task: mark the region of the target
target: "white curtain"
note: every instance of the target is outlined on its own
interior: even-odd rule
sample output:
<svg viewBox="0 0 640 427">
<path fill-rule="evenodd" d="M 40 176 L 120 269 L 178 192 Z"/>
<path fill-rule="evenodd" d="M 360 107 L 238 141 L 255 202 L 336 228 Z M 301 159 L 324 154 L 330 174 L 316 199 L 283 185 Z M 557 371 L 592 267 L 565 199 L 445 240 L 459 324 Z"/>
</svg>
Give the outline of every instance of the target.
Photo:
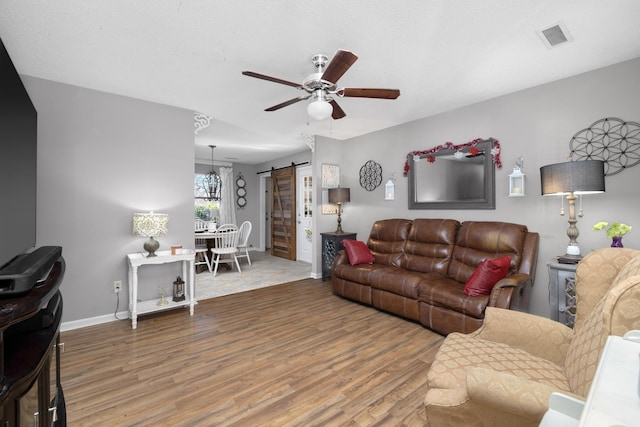
<svg viewBox="0 0 640 427">
<path fill-rule="evenodd" d="M 224 224 L 236 224 L 236 215 L 234 199 L 234 188 L 233 171 L 232 167 L 222 167 L 219 170 L 222 183 L 220 206 L 220 221 L 217 226 Z"/>
</svg>

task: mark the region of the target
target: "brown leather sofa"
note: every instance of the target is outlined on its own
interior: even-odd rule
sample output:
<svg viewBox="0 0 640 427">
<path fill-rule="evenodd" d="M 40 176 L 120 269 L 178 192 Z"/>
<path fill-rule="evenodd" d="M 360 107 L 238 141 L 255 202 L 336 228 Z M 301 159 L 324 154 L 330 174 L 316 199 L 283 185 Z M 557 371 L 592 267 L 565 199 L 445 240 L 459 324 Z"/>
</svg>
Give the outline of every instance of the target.
<svg viewBox="0 0 640 427">
<path fill-rule="evenodd" d="M 535 274 L 539 237 L 538 233 L 529 232 L 526 226 L 511 223 L 466 221 L 462 223 L 451 219 L 388 219 L 375 222 L 366 244 L 376 260 L 371 264 L 350 265 L 346 252 L 341 250 L 334 262 L 332 270 L 332 287 L 335 294 L 420 323 L 431 330 L 446 335 L 452 332 L 470 333 L 482 325 L 486 306 L 508 308 L 520 311 L 527 310 Z M 494 258 L 508 255 L 512 257 L 508 275 L 494 286 L 489 296 L 469 296 L 464 291 L 464 285 L 479 264 L 486 258 Z"/>
</svg>

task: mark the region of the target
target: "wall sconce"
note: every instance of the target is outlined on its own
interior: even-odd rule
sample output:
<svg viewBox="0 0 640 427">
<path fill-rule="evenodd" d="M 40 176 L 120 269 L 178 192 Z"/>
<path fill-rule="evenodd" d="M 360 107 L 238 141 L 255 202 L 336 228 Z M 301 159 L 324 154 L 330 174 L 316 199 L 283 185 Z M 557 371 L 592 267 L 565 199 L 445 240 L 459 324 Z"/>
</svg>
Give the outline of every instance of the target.
<svg viewBox="0 0 640 427">
<path fill-rule="evenodd" d="M 525 174 L 523 174 L 521 170 L 523 165 L 523 157 L 521 156 L 516 163 L 513 170 L 512 174 L 509 175 L 509 197 L 520 197 L 525 196 Z"/>
<path fill-rule="evenodd" d="M 543 196 L 554 195 L 567 196 L 569 208 L 569 226 L 567 233 L 570 240 L 565 255 L 558 257 L 558 262 L 568 264 L 577 264 L 582 257 L 577 241 L 579 231 L 576 226 L 575 199 L 577 194 L 581 198 L 583 194 L 601 193 L 605 191 L 604 168 L 604 162 L 600 160 L 587 160 L 583 161 L 572 161 L 544 166 L 540 168 L 541 178 L 541 190 Z M 561 215 L 564 215 L 564 209 L 561 209 Z M 578 216 L 582 217 L 582 208 Z"/>
<path fill-rule="evenodd" d="M 385 185 L 385 200 L 394 200 L 395 198 L 395 173 L 393 173 Z"/>
</svg>

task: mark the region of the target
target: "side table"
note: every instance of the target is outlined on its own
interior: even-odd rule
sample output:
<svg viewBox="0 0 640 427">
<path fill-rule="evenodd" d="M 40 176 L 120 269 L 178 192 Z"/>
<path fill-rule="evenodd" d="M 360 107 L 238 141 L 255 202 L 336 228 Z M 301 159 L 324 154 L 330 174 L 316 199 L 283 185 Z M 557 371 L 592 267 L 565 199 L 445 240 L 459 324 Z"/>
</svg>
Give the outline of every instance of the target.
<svg viewBox="0 0 640 427">
<path fill-rule="evenodd" d="M 155 312 L 188 305 L 190 308 L 190 315 L 194 315 L 195 299 L 195 271 L 194 267 L 195 261 L 195 251 L 191 249 L 182 249 L 180 254 L 172 255 L 170 251 L 160 251 L 156 252 L 156 257 L 146 257 L 141 253 L 128 254 L 127 256 L 129 267 L 129 309 L 133 329 L 137 329 L 137 319 L 138 315 Z M 171 298 L 167 298 L 168 304 L 160 306 L 157 304 L 160 298 L 138 302 L 138 268 L 143 265 L 155 265 L 169 263 L 173 262 L 182 262 L 182 276 L 185 281 L 185 300 L 177 302 L 172 301 Z"/>
<path fill-rule="evenodd" d="M 322 280 L 325 281 L 326 279 L 331 277 L 332 265 L 335 258 L 340 250 L 345 250 L 341 242 L 344 239 L 356 239 L 357 233 L 344 232 L 340 233 L 334 232 L 326 232 L 321 234 L 322 238 Z"/>
<path fill-rule="evenodd" d="M 547 262 L 547 266 L 549 271 L 549 301 L 551 308 L 550 318 L 560 322 L 570 327 L 573 327 L 575 318 L 576 299 L 575 294 L 575 275 L 577 264 L 567 264 L 559 263 L 555 257 Z"/>
</svg>

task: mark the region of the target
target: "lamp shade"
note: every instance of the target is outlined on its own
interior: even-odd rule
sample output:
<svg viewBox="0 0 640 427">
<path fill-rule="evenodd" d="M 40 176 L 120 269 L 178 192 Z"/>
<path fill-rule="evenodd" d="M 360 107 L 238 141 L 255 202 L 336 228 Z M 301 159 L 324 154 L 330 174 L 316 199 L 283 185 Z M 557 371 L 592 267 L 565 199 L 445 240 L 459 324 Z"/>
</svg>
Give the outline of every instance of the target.
<svg viewBox="0 0 640 427">
<path fill-rule="evenodd" d="M 329 203 L 335 204 L 340 203 L 350 202 L 350 188 L 330 188 L 328 192 Z"/>
<path fill-rule="evenodd" d="M 542 195 L 561 195 L 570 193 L 579 194 L 600 193 L 605 191 L 604 168 L 604 161 L 598 160 L 586 160 L 584 161 L 571 161 L 544 166 L 540 168 L 541 178 L 541 189 Z"/>
<path fill-rule="evenodd" d="M 323 100 L 317 100 L 309 103 L 307 109 L 309 116 L 316 120 L 322 120 L 326 119 L 331 116 L 333 112 L 333 108 L 331 104 Z"/>
<path fill-rule="evenodd" d="M 157 237 L 166 235 L 168 228 L 168 221 L 169 217 L 168 214 L 156 213 L 151 212 L 149 213 L 133 213 L 133 234 L 137 236 L 148 237 Z"/>
</svg>

